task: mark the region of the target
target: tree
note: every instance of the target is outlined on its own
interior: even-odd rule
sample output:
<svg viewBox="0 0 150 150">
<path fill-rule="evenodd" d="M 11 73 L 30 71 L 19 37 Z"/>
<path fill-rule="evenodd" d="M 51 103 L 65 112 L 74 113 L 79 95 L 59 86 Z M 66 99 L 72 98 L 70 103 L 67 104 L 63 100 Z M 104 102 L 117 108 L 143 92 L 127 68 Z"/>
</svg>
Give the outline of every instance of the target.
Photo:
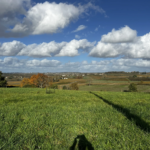
<svg viewBox="0 0 150 150">
<path fill-rule="evenodd" d="M 72 83 L 70 86 L 71 90 L 78 90 L 79 88 L 77 83 Z"/>
<path fill-rule="evenodd" d="M 133 75 L 133 78 L 137 78 L 137 75 Z"/>
<path fill-rule="evenodd" d="M 48 86 L 49 82 L 48 76 L 41 73 L 38 73 L 37 78 L 37 83 L 38 87 L 42 88 L 46 86 Z"/>
<path fill-rule="evenodd" d="M 42 88 L 48 86 L 50 81 L 47 75 L 41 74 L 43 73 L 39 73 L 36 75 L 32 75 L 31 78 L 24 78 L 21 82 L 21 87 L 38 87 Z"/>
<path fill-rule="evenodd" d="M 24 78 L 21 82 L 21 87 L 26 87 L 24 86 L 28 87 L 26 86 L 31 85 L 30 80 L 29 78 Z"/>
<path fill-rule="evenodd" d="M 58 85 L 56 84 L 50 84 L 50 86 L 49 87 L 53 89 L 58 89 Z"/>
<path fill-rule="evenodd" d="M 7 80 L 6 82 L 5 77 L 2 76 L 2 72 L 0 70 L 0 87 L 5 87 L 7 84 Z"/>
<path fill-rule="evenodd" d="M 67 86 L 64 85 L 63 88 L 63 90 L 67 90 Z"/>
<path fill-rule="evenodd" d="M 137 86 L 133 83 L 131 83 L 128 88 L 129 88 L 129 91 L 132 92 L 137 92 Z"/>
<path fill-rule="evenodd" d="M 29 81 L 31 85 L 34 85 L 38 87 L 37 79 L 37 75 L 32 75 L 29 80 Z"/>
</svg>

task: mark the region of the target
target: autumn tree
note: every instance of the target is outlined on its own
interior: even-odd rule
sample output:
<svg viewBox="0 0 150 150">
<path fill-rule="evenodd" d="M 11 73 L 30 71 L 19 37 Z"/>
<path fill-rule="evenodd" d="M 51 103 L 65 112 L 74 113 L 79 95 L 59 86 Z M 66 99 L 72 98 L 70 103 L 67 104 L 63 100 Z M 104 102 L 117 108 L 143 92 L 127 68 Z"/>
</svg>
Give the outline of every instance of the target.
<svg viewBox="0 0 150 150">
<path fill-rule="evenodd" d="M 38 87 L 42 88 L 48 86 L 49 86 L 50 79 L 49 79 L 47 75 L 40 73 L 36 74 L 38 75 L 32 75 L 31 78 L 24 78 L 21 82 L 21 87 L 26 87 L 24 86 L 29 87 Z"/>
<path fill-rule="evenodd" d="M 32 75 L 30 79 L 29 80 L 29 81 L 31 85 L 36 85 L 34 86 L 38 87 L 37 76 L 38 75 Z"/>
<path fill-rule="evenodd" d="M 0 87 L 5 87 L 7 84 L 7 80 L 6 82 L 5 77 L 2 76 L 2 72 L 0 70 Z"/>
<path fill-rule="evenodd" d="M 47 75 L 40 73 L 37 74 L 36 82 L 37 86 L 41 88 L 45 87 L 46 85 L 47 87 L 49 83 L 49 79 Z"/>
<path fill-rule="evenodd" d="M 24 78 L 21 82 L 21 87 L 28 86 L 26 85 L 30 85 L 30 79 L 28 78 Z"/>
</svg>

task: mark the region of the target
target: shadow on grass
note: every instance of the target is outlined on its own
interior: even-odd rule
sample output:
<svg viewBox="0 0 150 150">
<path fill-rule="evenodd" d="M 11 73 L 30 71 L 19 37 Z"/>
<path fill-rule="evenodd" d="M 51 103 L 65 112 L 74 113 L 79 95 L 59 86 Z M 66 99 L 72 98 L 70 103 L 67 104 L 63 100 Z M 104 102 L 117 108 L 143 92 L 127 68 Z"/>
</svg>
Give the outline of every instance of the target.
<svg viewBox="0 0 150 150">
<path fill-rule="evenodd" d="M 122 106 L 115 104 L 114 104 L 111 102 L 96 94 L 92 92 L 90 92 L 90 93 L 103 100 L 103 101 L 109 105 L 110 105 L 118 111 L 120 112 L 125 116 L 131 121 L 134 121 L 137 126 L 142 130 L 149 133 L 150 131 L 150 125 L 138 116 L 138 115 L 130 113 L 130 110 L 126 108 L 123 108 Z"/>
<path fill-rule="evenodd" d="M 94 149 L 91 143 L 86 139 L 85 135 L 78 135 L 74 140 L 73 144 L 72 145 L 69 150 L 77 150 L 75 149 L 82 150 L 94 150 Z"/>
<path fill-rule="evenodd" d="M 13 103 L 24 102 L 24 100 L 17 100 L 13 99 L 15 100 L 7 100 L 3 102 L 6 104 Z"/>
</svg>

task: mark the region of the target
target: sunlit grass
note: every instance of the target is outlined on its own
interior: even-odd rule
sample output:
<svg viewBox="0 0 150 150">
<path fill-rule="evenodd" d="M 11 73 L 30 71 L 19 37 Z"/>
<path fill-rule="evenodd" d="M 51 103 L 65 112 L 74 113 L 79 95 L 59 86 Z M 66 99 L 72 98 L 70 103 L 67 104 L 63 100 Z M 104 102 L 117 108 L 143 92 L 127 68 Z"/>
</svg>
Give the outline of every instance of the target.
<svg viewBox="0 0 150 150">
<path fill-rule="evenodd" d="M 37 149 L 64 150 L 68 150 L 72 145 L 75 138 L 79 135 L 85 135 L 86 139 L 91 143 L 95 150 L 114 149 L 122 149 L 126 150 L 137 149 L 144 149 L 142 150 L 150 149 L 150 143 L 149 145 L 150 136 L 148 132 L 145 132 L 138 127 L 134 122 L 129 120 L 126 116 L 119 112 L 111 106 L 106 103 L 95 95 L 85 91 L 70 91 L 56 90 L 56 93 L 50 94 L 45 94 L 45 89 L 27 88 L 14 88 L 10 89 L 0 89 L 0 149 L 7 150 L 13 149 L 16 150 Z M 134 103 L 140 99 L 146 104 L 149 102 L 147 96 L 141 99 L 142 96 L 137 95 L 138 99 L 133 98 L 134 97 L 134 93 L 129 94 L 116 93 L 118 94 L 113 93 L 109 94 L 108 92 L 96 92 L 96 94 L 101 95 L 114 102 L 119 103 L 121 105 L 125 104 L 119 100 L 122 96 L 122 101 L 127 101 L 133 103 L 132 100 L 134 99 Z M 128 107 L 128 104 L 124 106 L 124 107 Z"/>
</svg>

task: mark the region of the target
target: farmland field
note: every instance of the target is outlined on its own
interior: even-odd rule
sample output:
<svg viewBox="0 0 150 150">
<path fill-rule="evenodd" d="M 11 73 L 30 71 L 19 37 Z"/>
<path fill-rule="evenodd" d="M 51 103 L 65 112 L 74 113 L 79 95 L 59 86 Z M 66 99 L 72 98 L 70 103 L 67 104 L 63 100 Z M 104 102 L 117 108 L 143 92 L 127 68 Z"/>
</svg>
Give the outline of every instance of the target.
<svg viewBox="0 0 150 150">
<path fill-rule="evenodd" d="M 70 91 L 56 90 L 56 93 L 46 94 L 45 89 L 31 88 L 0 88 L 0 149 L 5 150 L 32 150 L 36 149 L 65 150 L 72 150 L 76 149 L 78 145 L 84 148 L 86 147 L 91 150 L 108 150 L 112 149 L 135 150 L 145 150 L 150 149 L 150 98 L 150 94 L 142 93 L 106 92 Z"/>
<path fill-rule="evenodd" d="M 16 86 L 17 87 L 18 86 L 19 88 L 21 81 L 7 81 L 8 86 Z"/>
</svg>

